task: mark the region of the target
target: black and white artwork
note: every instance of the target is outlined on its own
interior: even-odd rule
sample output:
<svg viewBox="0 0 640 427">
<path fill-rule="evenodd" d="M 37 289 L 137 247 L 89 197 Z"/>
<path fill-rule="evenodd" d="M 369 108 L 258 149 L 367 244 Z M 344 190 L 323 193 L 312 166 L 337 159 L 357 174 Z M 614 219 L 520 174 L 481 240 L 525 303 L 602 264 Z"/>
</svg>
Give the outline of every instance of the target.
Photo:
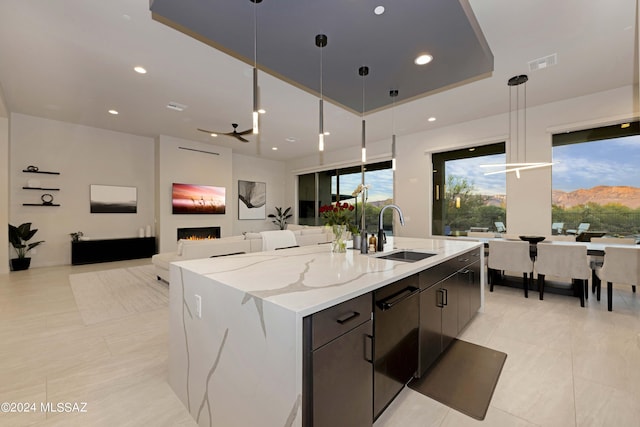
<svg viewBox="0 0 640 427">
<path fill-rule="evenodd" d="M 101 185 L 90 185 L 90 213 L 137 213 L 137 187 L 132 187 Z"/>
<path fill-rule="evenodd" d="M 239 179 L 238 184 L 238 218 L 241 220 L 266 219 L 266 183 L 262 182 L 244 181 Z"/>
</svg>

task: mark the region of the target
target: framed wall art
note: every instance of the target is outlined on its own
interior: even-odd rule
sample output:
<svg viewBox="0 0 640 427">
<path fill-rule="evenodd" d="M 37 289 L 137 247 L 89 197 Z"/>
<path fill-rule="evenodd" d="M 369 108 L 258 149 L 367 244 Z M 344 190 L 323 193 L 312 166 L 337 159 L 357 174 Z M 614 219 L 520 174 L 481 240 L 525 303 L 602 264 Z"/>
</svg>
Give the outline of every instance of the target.
<svg viewBox="0 0 640 427">
<path fill-rule="evenodd" d="M 137 187 L 102 185 L 90 185 L 90 213 L 137 213 Z"/>
<path fill-rule="evenodd" d="M 266 219 L 266 183 L 262 182 L 244 181 L 239 179 L 238 184 L 238 219 L 245 220 Z"/>
</svg>

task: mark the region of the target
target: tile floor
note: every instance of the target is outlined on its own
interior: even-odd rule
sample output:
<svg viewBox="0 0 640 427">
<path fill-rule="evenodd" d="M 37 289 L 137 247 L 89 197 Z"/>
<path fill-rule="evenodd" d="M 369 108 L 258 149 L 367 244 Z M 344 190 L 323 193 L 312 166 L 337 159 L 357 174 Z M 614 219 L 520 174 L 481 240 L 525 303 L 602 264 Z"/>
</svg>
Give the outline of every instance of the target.
<svg viewBox="0 0 640 427">
<path fill-rule="evenodd" d="M 29 413 L 0 413 L 0 426 L 196 426 L 167 383 L 167 309 L 158 309 L 114 321 L 84 326 L 68 282 L 69 274 L 148 264 L 149 259 L 106 264 L 37 268 L 0 276 L 0 402 L 35 402 L 39 410 Z M 493 293 L 486 292 L 486 312 L 479 313 L 462 335 L 462 339 L 506 352 L 508 356 L 485 421 L 477 421 L 406 388 L 375 423 L 375 427 L 474 426 L 591 426 L 640 427 L 640 294 L 631 293 L 630 287 L 615 287 L 613 313 L 606 311 L 606 296 L 599 302 L 590 297 L 584 310 L 576 298 L 549 294 L 540 302 L 535 291 L 525 300 L 521 290 L 497 286 Z M 39 411 L 40 402 L 87 402 L 86 413 L 56 413 Z"/>
</svg>

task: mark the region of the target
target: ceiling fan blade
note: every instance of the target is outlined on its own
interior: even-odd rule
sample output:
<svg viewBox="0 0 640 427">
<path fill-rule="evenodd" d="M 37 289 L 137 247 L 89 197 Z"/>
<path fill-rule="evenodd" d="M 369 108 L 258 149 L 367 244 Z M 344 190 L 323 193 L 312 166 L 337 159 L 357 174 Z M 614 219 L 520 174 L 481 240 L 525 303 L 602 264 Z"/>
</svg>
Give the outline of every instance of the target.
<svg viewBox="0 0 640 427">
<path fill-rule="evenodd" d="M 251 128 L 249 129 L 248 129 L 244 131 L 240 132 L 236 132 L 236 134 L 241 135 L 245 135 L 253 132 L 253 129 Z"/>
<path fill-rule="evenodd" d="M 208 130 L 199 128 L 196 130 L 210 134 L 216 133 L 214 134 L 219 134 L 219 132 L 215 131 Z"/>
<path fill-rule="evenodd" d="M 243 142 L 247 143 L 250 141 L 248 140 L 243 137 L 239 135 L 242 135 L 237 133 L 235 136 L 237 139 Z"/>
</svg>

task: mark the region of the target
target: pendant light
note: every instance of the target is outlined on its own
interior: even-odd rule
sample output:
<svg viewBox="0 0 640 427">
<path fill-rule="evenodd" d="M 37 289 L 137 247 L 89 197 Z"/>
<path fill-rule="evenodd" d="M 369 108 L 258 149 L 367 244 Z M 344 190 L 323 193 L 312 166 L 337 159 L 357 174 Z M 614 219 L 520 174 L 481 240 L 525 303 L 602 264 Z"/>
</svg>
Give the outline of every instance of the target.
<svg viewBox="0 0 640 427">
<path fill-rule="evenodd" d="M 391 112 L 392 116 L 392 143 L 391 147 L 392 155 L 392 171 L 396 171 L 396 138 L 394 126 L 394 118 L 395 100 L 398 95 L 398 90 L 391 90 L 389 94 L 392 98 L 392 108 Z"/>
<path fill-rule="evenodd" d="M 259 118 L 258 85 L 257 53 L 257 5 L 263 1 L 261 0 L 250 0 L 254 5 L 254 56 L 253 79 L 253 109 L 252 116 L 253 126 L 252 130 L 253 134 L 259 134 Z"/>
<path fill-rule="evenodd" d="M 369 67 L 365 66 L 361 66 L 359 69 L 359 74 L 362 78 L 362 98 L 363 102 L 362 117 L 362 130 L 361 153 L 361 159 L 362 163 L 366 163 L 366 125 L 364 117 L 365 107 L 365 78 L 369 72 Z"/>
<path fill-rule="evenodd" d="M 520 172 L 524 170 L 539 168 L 553 165 L 553 162 L 526 162 L 526 150 L 527 146 L 526 141 L 526 84 L 528 80 L 528 75 L 518 75 L 508 79 L 509 93 L 509 140 L 512 147 L 515 142 L 515 158 L 516 162 L 512 163 L 485 165 L 479 165 L 484 168 L 499 167 L 503 169 L 483 173 L 486 175 L 491 175 L 503 173 L 514 172 L 517 178 L 520 179 Z M 522 135 L 522 145 L 524 145 L 524 162 L 518 162 L 520 159 L 519 150 L 521 143 L 521 133 Z M 521 91 L 523 96 L 521 101 Z M 515 99 L 515 108 L 514 105 L 514 97 Z"/>
<path fill-rule="evenodd" d="M 327 36 L 323 34 L 318 34 L 315 38 L 315 42 L 316 46 L 320 48 L 320 89 L 319 112 L 319 138 L 318 149 L 320 152 L 324 151 L 324 128 L 323 124 L 324 120 L 323 113 L 323 60 L 322 55 L 323 49 L 327 44 Z"/>
</svg>

